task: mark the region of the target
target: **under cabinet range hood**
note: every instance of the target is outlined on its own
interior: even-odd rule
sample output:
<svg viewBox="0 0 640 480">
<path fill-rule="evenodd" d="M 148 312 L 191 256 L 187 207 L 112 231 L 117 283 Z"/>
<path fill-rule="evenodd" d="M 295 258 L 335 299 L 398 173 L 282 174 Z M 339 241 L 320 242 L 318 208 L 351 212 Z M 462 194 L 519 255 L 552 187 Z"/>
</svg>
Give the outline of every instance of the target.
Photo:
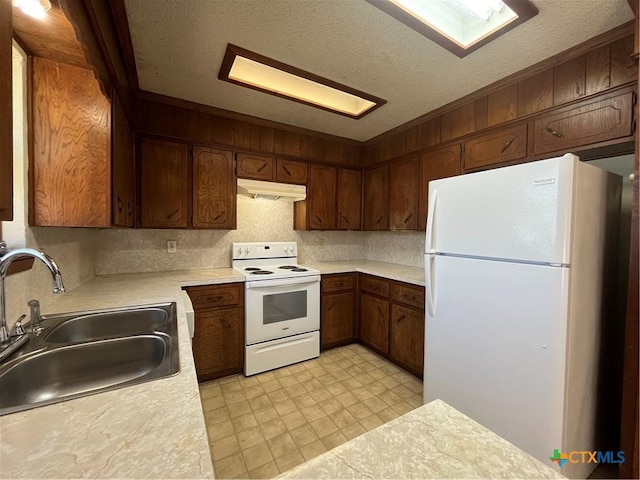
<svg viewBox="0 0 640 480">
<path fill-rule="evenodd" d="M 238 179 L 237 188 L 238 194 L 246 195 L 256 199 L 259 198 L 274 200 L 282 200 L 294 202 L 298 201 L 305 200 L 306 196 L 306 186 L 271 182 L 242 179 Z"/>
</svg>

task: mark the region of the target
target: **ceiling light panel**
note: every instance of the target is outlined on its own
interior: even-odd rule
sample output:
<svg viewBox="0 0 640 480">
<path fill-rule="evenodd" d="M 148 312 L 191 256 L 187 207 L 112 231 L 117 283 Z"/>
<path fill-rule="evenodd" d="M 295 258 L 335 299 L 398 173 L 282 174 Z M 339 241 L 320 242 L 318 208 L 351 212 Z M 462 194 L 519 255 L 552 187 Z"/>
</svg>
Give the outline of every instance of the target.
<svg viewBox="0 0 640 480">
<path fill-rule="evenodd" d="M 354 118 L 360 118 L 387 102 L 384 100 L 354 89 L 252 52 L 233 45 L 228 45 L 218 78 L 222 80 L 275 95 L 329 111 Z"/>
</svg>

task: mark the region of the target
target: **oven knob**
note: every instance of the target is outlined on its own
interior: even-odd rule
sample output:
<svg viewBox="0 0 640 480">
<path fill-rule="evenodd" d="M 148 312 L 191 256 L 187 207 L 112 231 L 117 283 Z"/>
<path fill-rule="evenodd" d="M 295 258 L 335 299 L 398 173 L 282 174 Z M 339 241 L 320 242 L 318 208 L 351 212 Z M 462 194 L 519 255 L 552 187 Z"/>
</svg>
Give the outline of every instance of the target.
<svg viewBox="0 0 640 480">
<path fill-rule="evenodd" d="M 238 254 L 240 255 L 242 252 L 242 248 L 238 248 Z"/>
<path fill-rule="evenodd" d="M 249 254 L 250 250 L 248 247 L 244 249 L 245 253 L 248 254 Z"/>
</svg>

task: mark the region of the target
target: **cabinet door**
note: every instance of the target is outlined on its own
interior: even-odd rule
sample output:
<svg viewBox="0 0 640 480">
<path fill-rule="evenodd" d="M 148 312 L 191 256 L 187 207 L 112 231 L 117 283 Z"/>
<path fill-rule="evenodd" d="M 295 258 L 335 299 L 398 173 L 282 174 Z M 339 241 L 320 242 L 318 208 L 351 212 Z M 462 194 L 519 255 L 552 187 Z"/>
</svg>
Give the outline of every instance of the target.
<svg viewBox="0 0 640 480">
<path fill-rule="evenodd" d="M 188 148 L 185 144 L 142 138 L 140 147 L 141 199 L 141 227 L 178 228 L 186 228 L 188 224 L 187 206 L 188 202 Z"/>
<path fill-rule="evenodd" d="M 197 228 L 217 228 L 236 229 L 236 180 L 233 170 L 233 155 L 231 151 L 219 150 L 202 147 L 193 147 L 193 226 Z"/>
<path fill-rule="evenodd" d="M 340 230 L 361 230 L 362 194 L 362 176 L 360 171 L 348 169 L 338 169 L 337 194 L 337 228 Z"/>
<path fill-rule="evenodd" d="M 461 149 L 459 144 L 442 148 L 421 155 L 421 168 L 419 194 L 419 217 L 418 226 L 419 230 L 425 230 L 428 205 L 428 183 L 433 180 L 455 176 L 460 174 L 460 155 Z"/>
<path fill-rule="evenodd" d="M 198 380 L 202 381 L 242 371 L 244 358 L 243 325 L 243 317 L 242 308 L 229 309 L 196 311 L 194 320 L 195 326 L 192 346 Z"/>
<path fill-rule="evenodd" d="M 307 173 L 308 167 L 307 163 L 281 159 L 277 159 L 276 180 L 278 182 L 293 184 L 301 184 L 303 185 L 307 183 L 308 174 Z"/>
<path fill-rule="evenodd" d="M 335 229 L 336 205 L 336 179 L 337 175 L 336 168 L 322 165 L 311 165 L 309 182 L 307 192 L 307 210 L 309 229 L 326 230 Z"/>
<path fill-rule="evenodd" d="M 128 121 L 118 94 L 114 89 L 113 95 L 112 114 L 112 225 L 127 227 L 134 227 L 134 136 L 133 131 Z"/>
<path fill-rule="evenodd" d="M 275 180 L 274 158 L 272 157 L 243 153 L 237 153 L 236 157 L 237 163 L 236 172 L 238 177 L 250 179 L 271 181 Z"/>
<path fill-rule="evenodd" d="M 0 131 L 0 172 L 3 172 L 0 176 L 0 221 L 13 220 L 13 169 L 12 114 L 12 67 L 12 2 L 0 2 L 0 112 L 2 112 L 2 127 Z"/>
<path fill-rule="evenodd" d="M 533 138 L 532 155 L 537 155 L 554 152 L 563 153 L 569 149 L 629 136 L 633 134 L 633 116 L 634 92 L 629 92 L 618 96 L 590 103 L 585 102 L 549 115 L 544 115 L 535 120 L 533 126 Z"/>
<path fill-rule="evenodd" d="M 464 167 L 466 170 L 523 159 L 527 156 L 527 128 L 525 124 L 513 127 L 502 129 L 493 133 L 475 138 L 464 143 Z"/>
<path fill-rule="evenodd" d="M 322 348 L 339 343 L 347 343 L 353 340 L 354 336 L 354 291 L 340 293 L 324 294 L 322 298 L 321 333 Z"/>
<path fill-rule="evenodd" d="M 392 230 L 413 230 L 417 229 L 418 221 L 418 193 L 419 171 L 419 158 L 414 158 L 391 164 L 389 168 L 389 228 Z"/>
<path fill-rule="evenodd" d="M 364 230 L 388 230 L 388 168 L 385 166 L 366 171 L 364 177 L 363 225 Z"/>
<path fill-rule="evenodd" d="M 387 355 L 389 344 L 389 301 L 363 293 L 360 296 L 360 326 L 359 337 L 361 341 L 376 350 Z"/>
<path fill-rule="evenodd" d="M 393 361 L 398 363 L 415 373 L 421 375 L 423 372 L 424 356 L 424 327 L 425 321 L 424 312 L 401 306 L 392 303 L 391 307 L 390 328 L 390 342 L 389 353 Z"/>
</svg>

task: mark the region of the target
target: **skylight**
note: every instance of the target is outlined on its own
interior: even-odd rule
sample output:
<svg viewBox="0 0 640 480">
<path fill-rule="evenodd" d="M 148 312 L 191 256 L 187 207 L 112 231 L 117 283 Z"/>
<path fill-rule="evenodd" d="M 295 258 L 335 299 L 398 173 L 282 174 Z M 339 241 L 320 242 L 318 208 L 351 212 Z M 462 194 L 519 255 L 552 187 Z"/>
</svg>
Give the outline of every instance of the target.
<svg viewBox="0 0 640 480">
<path fill-rule="evenodd" d="M 233 45 L 228 45 L 219 75 L 219 79 L 261 91 L 354 118 L 360 118 L 387 102 L 381 99 L 321 77 L 249 51 Z"/>
<path fill-rule="evenodd" d="M 538 10 L 527 0 L 409 0 L 367 0 L 372 4 L 459 56 L 462 57 L 537 14 Z"/>
</svg>

